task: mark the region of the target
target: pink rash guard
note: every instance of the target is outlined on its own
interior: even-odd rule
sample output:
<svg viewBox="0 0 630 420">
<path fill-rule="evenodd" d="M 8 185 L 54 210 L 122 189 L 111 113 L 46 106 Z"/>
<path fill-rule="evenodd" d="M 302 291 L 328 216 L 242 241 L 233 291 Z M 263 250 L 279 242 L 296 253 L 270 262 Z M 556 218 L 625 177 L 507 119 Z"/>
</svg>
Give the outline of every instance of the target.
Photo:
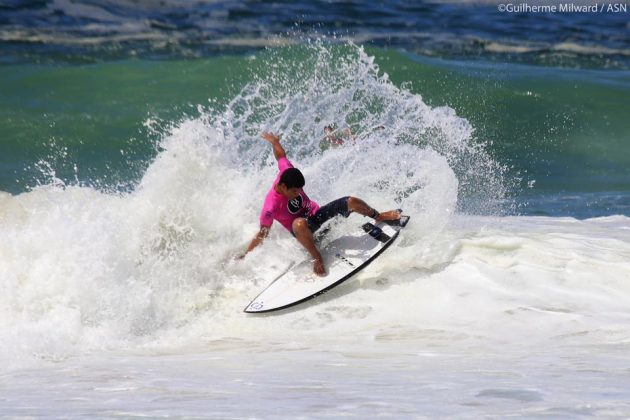
<svg viewBox="0 0 630 420">
<path fill-rule="evenodd" d="M 270 227 L 275 219 L 279 221 L 291 233 L 293 221 L 299 217 L 306 217 L 314 215 L 320 207 L 315 201 L 310 200 L 304 191 L 300 188 L 300 195 L 296 198 L 290 201 L 285 197 L 276 191 L 276 187 L 283 172 L 288 168 L 294 167 L 287 158 L 284 157 L 278 160 L 279 173 L 274 182 L 272 187 L 267 194 L 263 206 L 260 217 L 260 226 Z"/>
</svg>

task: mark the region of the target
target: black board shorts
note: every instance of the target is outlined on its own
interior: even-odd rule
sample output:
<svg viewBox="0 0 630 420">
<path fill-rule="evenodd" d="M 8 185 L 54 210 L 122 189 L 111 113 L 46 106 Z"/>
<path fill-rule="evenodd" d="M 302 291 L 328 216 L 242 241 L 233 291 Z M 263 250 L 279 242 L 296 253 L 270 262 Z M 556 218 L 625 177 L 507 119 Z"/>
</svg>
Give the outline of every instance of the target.
<svg viewBox="0 0 630 420">
<path fill-rule="evenodd" d="M 334 200 L 319 208 L 315 214 L 306 218 L 309 230 L 314 233 L 327 221 L 339 215 L 346 217 L 350 216 L 350 211 L 348 209 L 348 196 Z"/>
</svg>

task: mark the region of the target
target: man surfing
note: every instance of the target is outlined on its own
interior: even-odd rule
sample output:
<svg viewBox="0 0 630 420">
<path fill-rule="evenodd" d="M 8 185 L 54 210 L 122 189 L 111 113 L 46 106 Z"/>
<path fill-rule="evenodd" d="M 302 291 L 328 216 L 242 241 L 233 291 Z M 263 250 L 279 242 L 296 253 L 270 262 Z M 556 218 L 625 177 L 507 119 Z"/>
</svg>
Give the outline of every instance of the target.
<svg viewBox="0 0 630 420">
<path fill-rule="evenodd" d="M 274 156 L 278 163 L 279 173 L 266 196 L 260 217 L 260 229 L 249 245 L 245 253 L 241 258 L 261 244 L 268 234 L 274 220 L 280 222 L 307 250 L 314 260 L 313 273 L 323 277 L 326 273 L 321 254 L 315 244 L 313 235 L 325 222 L 338 215 L 348 217 L 352 211 L 372 218 L 377 222 L 399 220 L 401 215 L 398 209 L 380 213 L 358 198 L 349 196 L 337 199 L 321 207 L 307 196 L 303 189 L 305 182 L 304 175 L 287 160 L 285 151 L 280 143 L 280 137 L 270 132 L 264 132 L 261 137 L 272 145 Z"/>
</svg>

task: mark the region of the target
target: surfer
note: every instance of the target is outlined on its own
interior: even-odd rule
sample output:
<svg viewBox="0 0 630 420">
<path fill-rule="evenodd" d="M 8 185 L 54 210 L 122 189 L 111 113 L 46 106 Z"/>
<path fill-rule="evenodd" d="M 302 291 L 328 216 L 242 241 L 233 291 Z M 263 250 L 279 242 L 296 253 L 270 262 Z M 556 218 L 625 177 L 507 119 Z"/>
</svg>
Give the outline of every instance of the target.
<svg viewBox="0 0 630 420">
<path fill-rule="evenodd" d="M 342 133 L 341 137 L 337 135 L 336 131 L 331 124 L 324 127 L 325 138 L 330 144 L 330 145 L 334 147 L 343 145 L 344 141 L 342 137 L 351 138 L 352 133 L 349 127 L 344 129 Z"/>
<path fill-rule="evenodd" d="M 324 131 L 325 135 L 323 141 L 333 147 L 341 146 L 346 144 L 349 140 L 350 144 L 355 144 L 356 140 L 366 134 L 360 135 L 354 135 L 349 126 L 342 130 L 336 130 L 332 124 L 324 126 Z M 385 129 L 385 127 L 381 125 L 374 127 L 367 133 L 371 133 Z"/>
<path fill-rule="evenodd" d="M 337 199 L 321 207 L 307 196 L 302 188 L 305 184 L 304 175 L 287 160 L 285 151 L 280 143 L 280 137 L 270 132 L 264 132 L 261 137 L 272 145 L 274 156 L 278 162 L 279 173 L 271 188 L 266 196 L 260 217 L 260 229 L 249 245 L 245 253 L 239 257 L 244 258 L 246 254 L 261 244 L 268 234 L 274 220 L 280 222 L 307 250 L 314 260 L 313 270 L 315 274 L 322 276 L 326 273 L 321 255 L 314 241 L 313 233 L 317 231 L 325 222 L 338 215 L 347 217 L 353 212 L 372 218 L 378 222 L 400 219 L 400 213 L 397 209 L 380 213 L 358 198 L 349 196 Z"/>
</svg>

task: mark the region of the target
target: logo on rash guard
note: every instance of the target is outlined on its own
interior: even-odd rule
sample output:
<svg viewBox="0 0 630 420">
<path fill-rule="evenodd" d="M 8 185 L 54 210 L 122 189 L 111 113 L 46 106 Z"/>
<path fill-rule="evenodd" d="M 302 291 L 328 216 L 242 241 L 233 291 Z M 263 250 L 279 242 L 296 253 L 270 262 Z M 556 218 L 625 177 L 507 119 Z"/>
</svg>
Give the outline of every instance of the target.
<svg viewBox="0 0 630 420">
<path fill-rule="evenodd" d="M 295 214 L 299 212 L 300 211 L 302 207 L 303 199 L 301 195 L 298 195 L 295 199 L 289 200 L 287 205 L 288 209 L 288 210 L 291 214 Z"/>
</svg>

